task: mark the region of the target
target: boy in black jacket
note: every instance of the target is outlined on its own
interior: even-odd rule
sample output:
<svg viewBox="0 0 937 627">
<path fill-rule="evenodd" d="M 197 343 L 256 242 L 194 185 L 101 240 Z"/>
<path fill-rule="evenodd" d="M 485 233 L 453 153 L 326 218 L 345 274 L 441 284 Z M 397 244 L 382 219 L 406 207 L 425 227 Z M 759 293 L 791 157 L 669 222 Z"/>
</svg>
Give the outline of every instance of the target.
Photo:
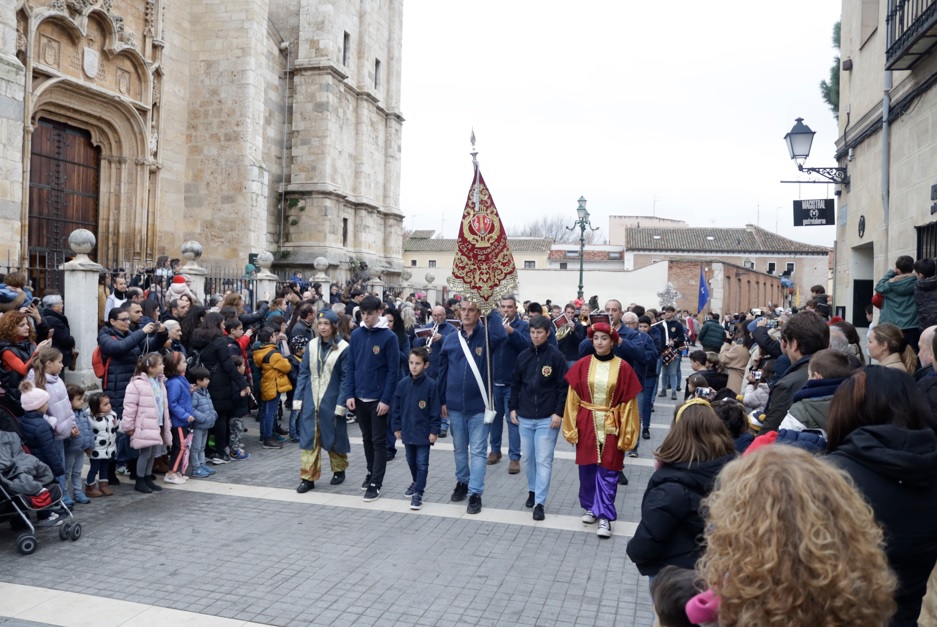
<svg viewBox="0 0 937 627">
<path fill-rule="evenodd" d="M 548 343 L 551 323 L 550 319 L 543 316 L 534 316 L 529 322 L 532 346 L 519 354 L 513 374 L 509 405 L 511 421 L 520 426 L 522 462 L 526 473 L 529 492 L 526 506 L 533 509 L 533 520 L 544 520 L 544 505 L 547 499 L 551 479 L 554 451 L 562 420 L 569 386 L 565 380 L 567 370 L 566 359 L 560 351 Z"/>
<path fill-rule="evenodd" d="M 422 499 L 427 479 L 430 448 L 435 442 L 439 434 L 441 425 L 440 403 L 436 382 L 424 374 L 429 362 L 429 354 L 424 346 L 411 349 L 408 360 L 410 377 L 401 379 L 397 385 L 391 408 L 391 424 L 395 436 L 403 442 L 409 467 L 413 481 L 404 495 L 411 497 L 410 509 L 419 510 L 422 506 Z"/>
</svg>

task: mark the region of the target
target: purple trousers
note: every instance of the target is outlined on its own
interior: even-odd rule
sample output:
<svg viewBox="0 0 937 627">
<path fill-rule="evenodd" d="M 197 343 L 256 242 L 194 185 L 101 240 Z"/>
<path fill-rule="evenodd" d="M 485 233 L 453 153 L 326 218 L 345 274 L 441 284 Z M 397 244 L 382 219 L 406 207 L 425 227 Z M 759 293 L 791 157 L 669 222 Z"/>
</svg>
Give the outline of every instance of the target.
<svg viewBox="0 0 937 627">
<path fill-rule="evenodd" d="M 612 521 L 617 520 L 617 513 L 615 503 L 617 492 L 619 473 L 602 467 L 596 464 L 579 466 L 580 487 L 579 496 L 581 507 L 592 512 L 596 518 L 602 518 Z"/>
</svg>

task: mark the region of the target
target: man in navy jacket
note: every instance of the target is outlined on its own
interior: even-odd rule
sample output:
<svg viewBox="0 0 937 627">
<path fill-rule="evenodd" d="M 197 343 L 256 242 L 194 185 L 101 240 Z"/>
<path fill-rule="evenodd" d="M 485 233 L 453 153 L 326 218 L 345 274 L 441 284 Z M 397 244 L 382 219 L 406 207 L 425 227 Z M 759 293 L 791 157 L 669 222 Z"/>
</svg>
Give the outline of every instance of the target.
<svg viewBox="0 0 937 627">
<path fill-rule="evenodd" d="M 508 339 L 493 353 L 494 395 L 495 408 L 498 413 L 490 427 L 489 443 L 490 451 L 486 462 L 490 465 L 498 463 L 502 457 L 503 424 L 509 416 L 509 405 L 511 393 L 512 374 L 519 354 L 531 346 L 528 323 L 517 316 L 517 304 L 514 296 L 506 296 L 500 300 L 500 311 Z M 509 448 L 509 474 L 520 473 L 521 439 L 518 425 L 508 419 Z"/>
<path fill-rule="evenodd" d="M 346 401 L 347 408 L 354 413 L 360 426 L 368 470 L 368 474 L 361 487 L 366 490 L 364 498 L 366 502 L 374 501 L 379 497 L 386 468 L 388 414 L 400 371 L 400 354 L 397 337 L 388 327 L 386 320 L 382 317 L 383 303 L 376 296 L 368 295 L 360 300 L 359 309 L 362 315 L 361 326 L 352 332 L 345 365 L 345 374 L 351 396 Z"/>
<path fill-rule="evenodd" d="M 460 308 L 462 325 L 460 330 L 447 336 L 439 353 L 439 390 L 442 416 L 449 419 L 453 438 L 457 484 L 450 499 L 455 502 L 462 501 L 471 492 L 467 509 L 469 515 L 481 512 L 485 473 L 487 464 L 486 456 L 489 425 L 483 422 L 488 393 L 487 361 L 485 330 L 480 323 L 481 313 L 475 303 L 463 301 Z M 487 319 L 488 338 L 487 349 L 493 352 L 508 338 L 498 310 L 492 310 Z M 480 390 L 463 348 L 462 341 L 466 344 L 469 355 L 476 365 L 483 382 L 484 392 Z"/>
</svg>

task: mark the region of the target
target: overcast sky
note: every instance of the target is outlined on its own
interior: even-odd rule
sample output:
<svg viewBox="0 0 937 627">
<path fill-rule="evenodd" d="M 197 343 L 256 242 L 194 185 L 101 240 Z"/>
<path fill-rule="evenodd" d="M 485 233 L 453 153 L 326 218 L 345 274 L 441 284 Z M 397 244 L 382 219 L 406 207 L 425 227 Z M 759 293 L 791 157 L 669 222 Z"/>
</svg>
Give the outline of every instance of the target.
<svg viewBox="0 0 937 627">
<path fill-rule="evenodd" d="M 732 0 L 716 3 L 682 0 L 668 2 L 521 0 L 476 0 L 469 2 L 406 0 L 404 7 L 402 111 L 404 115 L 401 196 L 406 228 L 436 229 L 453 238 L 472 179 L 469 137 L 474 126 L 481 168 L 503 221 L 510 227 L 546 214 L 563 213 L 573 223 L 578 197 L 586 196 L 593 224 L 608 232 L 608 215 L 651 215 L 686 220 L 692 226 L 738 227 L 759 220 L 761 226 L 799 241 L 832 246 L 835 227 L 792 227 L 792 200 L 833 197 L 833 185 L 780 185 L 799 176 L 782 140 L 799 116 L 817 133 L 808 166 L 832 166 L 837 124 L 820 95 L 819 82 L 828 78 L 834 52 L 831 42 L 832 27 L 840 16 L 839 0 L 789 0 L 773 3 Z"/>
</svg>

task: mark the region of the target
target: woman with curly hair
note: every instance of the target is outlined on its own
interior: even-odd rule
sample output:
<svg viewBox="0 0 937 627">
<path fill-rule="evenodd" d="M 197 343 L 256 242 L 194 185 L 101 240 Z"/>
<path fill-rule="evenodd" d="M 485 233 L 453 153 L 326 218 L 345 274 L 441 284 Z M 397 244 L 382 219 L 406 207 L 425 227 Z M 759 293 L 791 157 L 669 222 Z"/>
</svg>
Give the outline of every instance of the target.
<svg viewBox="0 0 937 627">
<path fill-rule="evenodd" d="M 715 488 L 703 504 L 707 519 L 704 537 L 707 550 L 696 566 L 710 590 L 687 604 L 687 613 L 693 623 L 718 621 L 720 626 L 799 627 L 885 627 L 895 610 L 894 594 L 897 584 L 885 554 L 882 529 L 876 524 L 871 508 L 844 474 L 799 448 L 787 446 L 768 446 L 728 464 L 718 477 Z"/>
<path fill-rule="evenodd" d="M 844 381 L 834 395 L 829 410 L 828 437 L 828 459 L 848 473 L 873 509 L 876 519 L 885 530 L 887 556 L 891 567 L 898 576 L 899 586 L 895 599 L 899 609 L 891 624 L 895 626 L 916 626 L 928 578 L 937 561 L 937 530 L 932 521 L 937 519 L 937 436 L 934 431 L 934 420 L 926 400 L 911 377 L 896 369 L 878 366 L 867 366 Z"/>
<path fill-rule="evenodd" d="M 3 389 L 8 400 L 4 401 L 9 408 L 19 415 L 23 414 L 19 403 L 20 393 L 19 386 L 36 360 L 38 349 L 51 346 L 51 339 L 44 339 L 37 348 L 35 333 L 27 315 L 19 311 L 11 311 L 0 316 L 0 385 Z"/>
</svg>

